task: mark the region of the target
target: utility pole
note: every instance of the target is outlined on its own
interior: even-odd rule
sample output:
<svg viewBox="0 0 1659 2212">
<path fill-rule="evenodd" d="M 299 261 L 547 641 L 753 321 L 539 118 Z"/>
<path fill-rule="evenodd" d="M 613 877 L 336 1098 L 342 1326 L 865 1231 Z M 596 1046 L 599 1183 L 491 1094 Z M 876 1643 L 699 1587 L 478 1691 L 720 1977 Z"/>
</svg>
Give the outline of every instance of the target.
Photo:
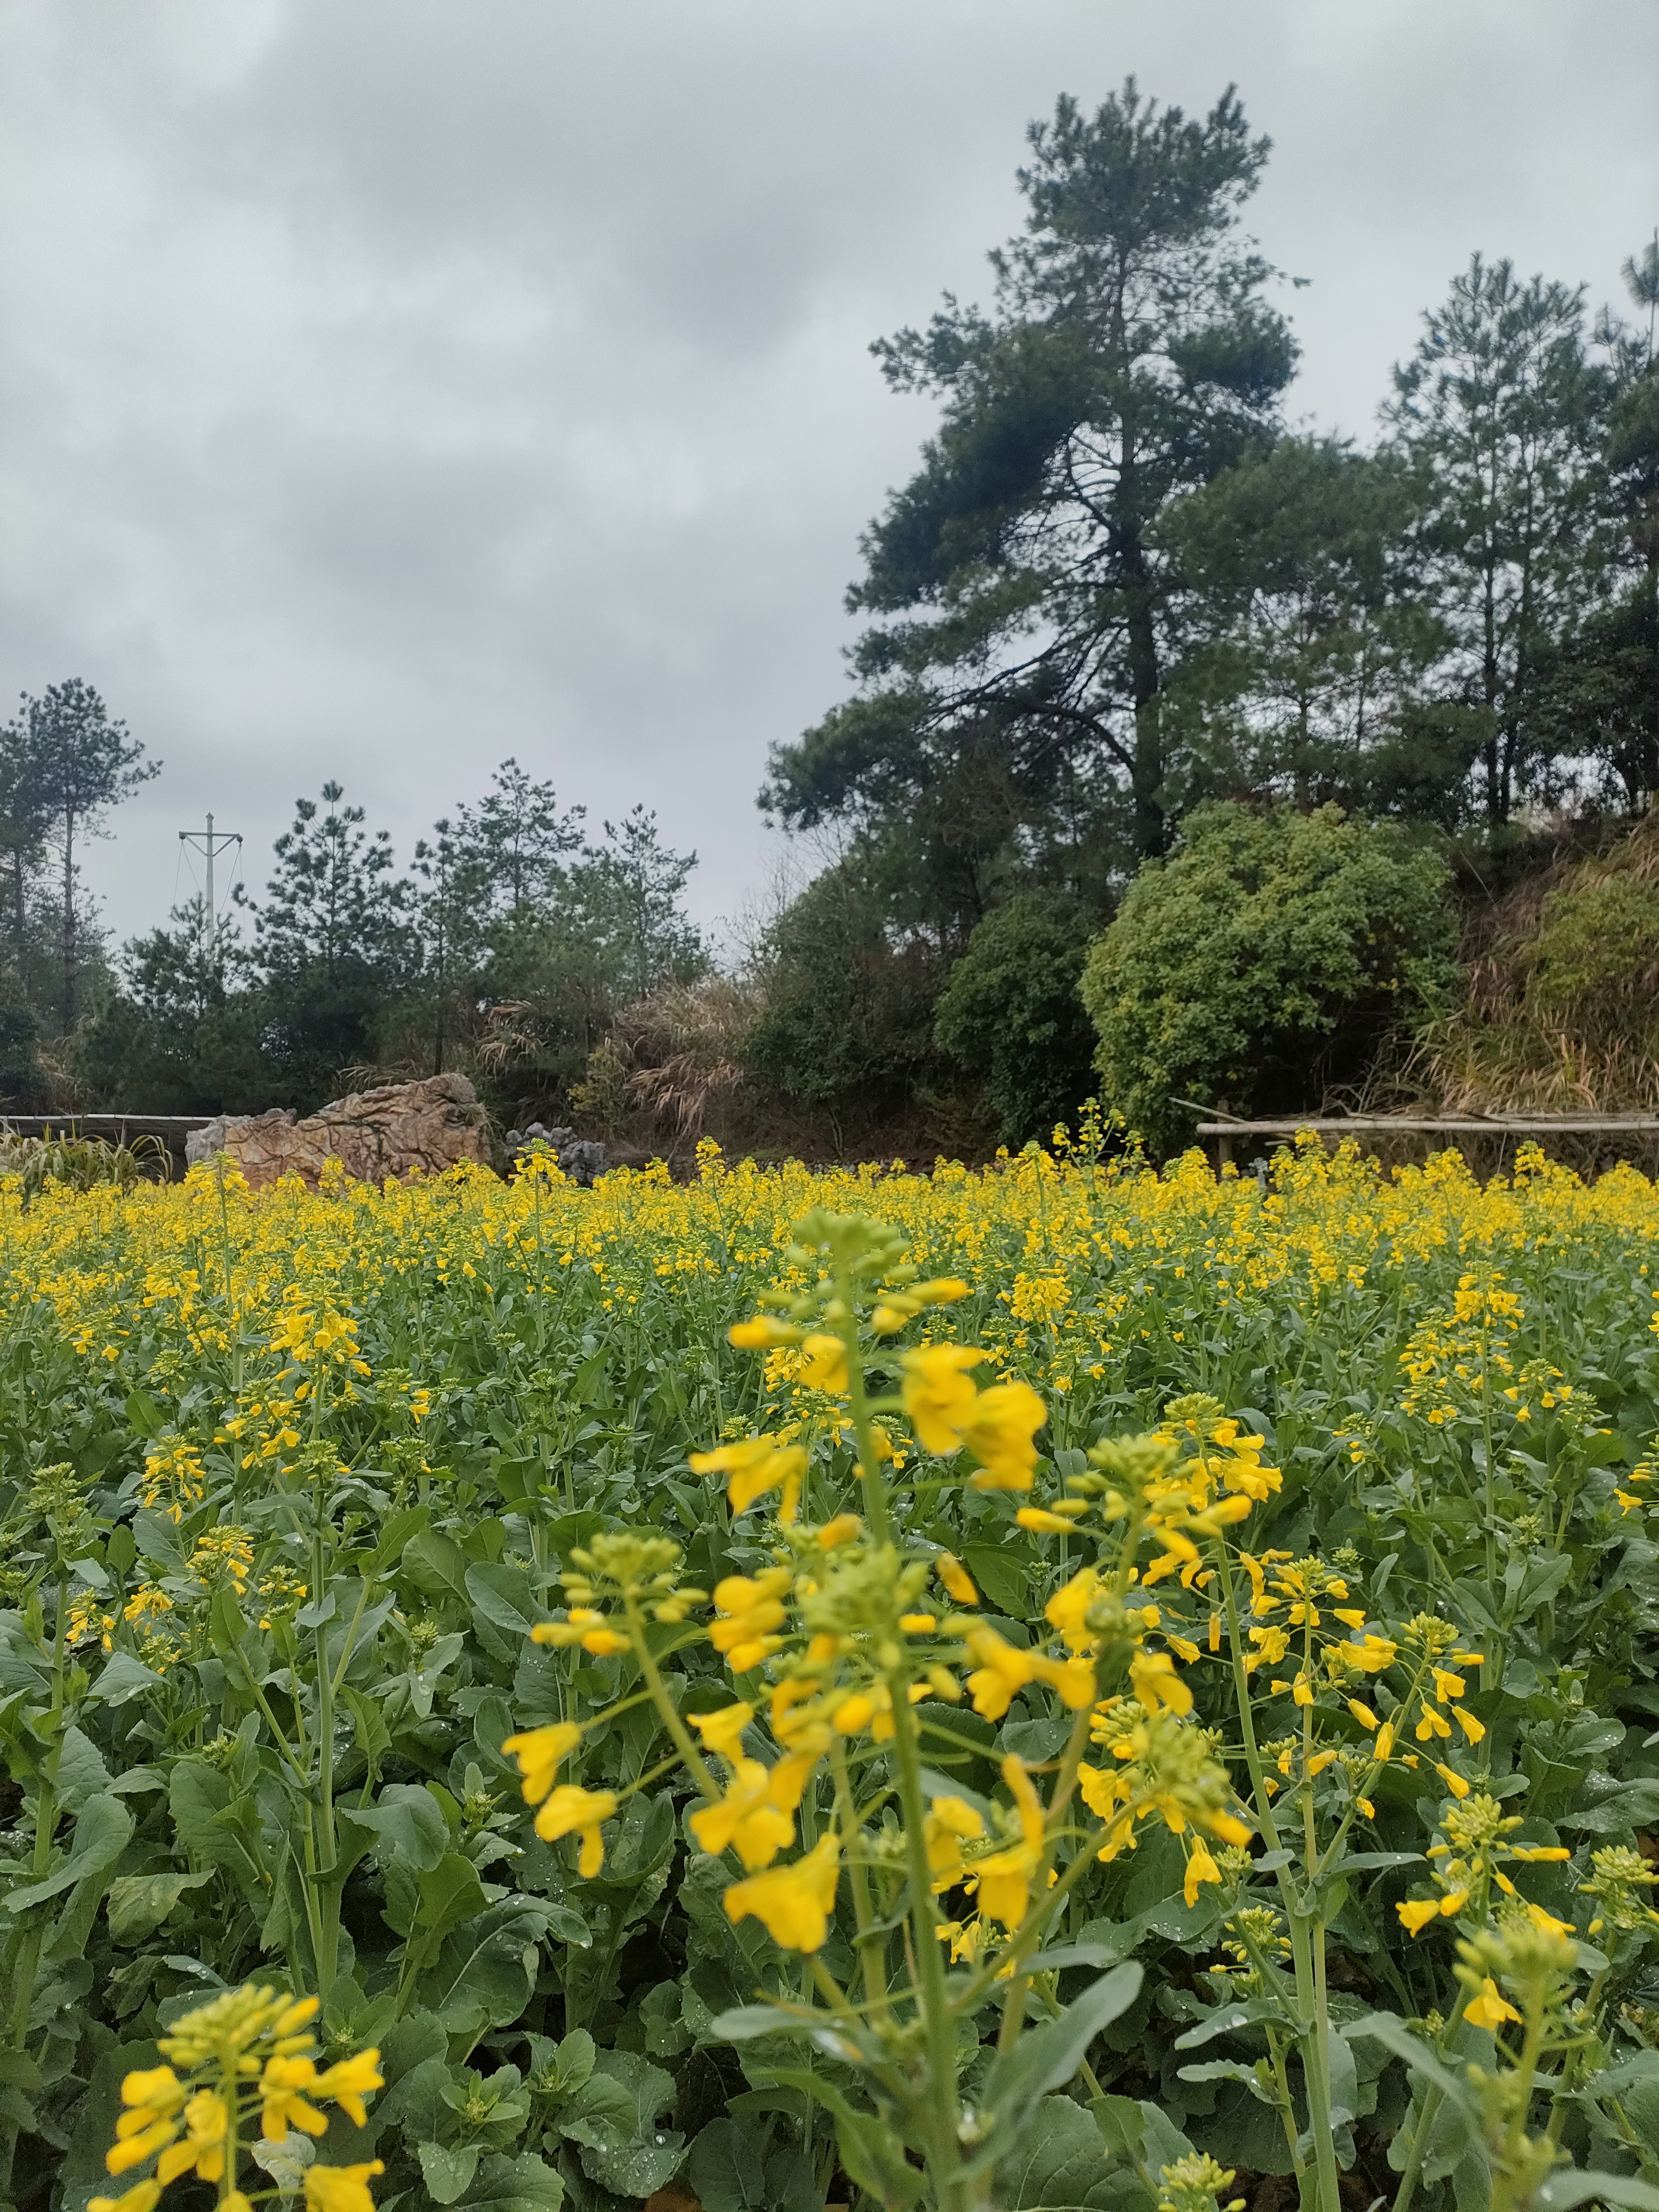
<svg viewBox="0 0 1659 2212">
<path fill-rule="evenodd" d="M 212 812 L 205 816 L 205 832 L 179 831 L 180 842 L 204 853 L 205 862 L 205 885 L 203 950 L 210 966 L 214 963 L 216 950 L 216 915 L 214 868 L 216 854 L 234 846 L 239 848 L 244 841 L 240 833 L 216 833 Z"/>
</svg>

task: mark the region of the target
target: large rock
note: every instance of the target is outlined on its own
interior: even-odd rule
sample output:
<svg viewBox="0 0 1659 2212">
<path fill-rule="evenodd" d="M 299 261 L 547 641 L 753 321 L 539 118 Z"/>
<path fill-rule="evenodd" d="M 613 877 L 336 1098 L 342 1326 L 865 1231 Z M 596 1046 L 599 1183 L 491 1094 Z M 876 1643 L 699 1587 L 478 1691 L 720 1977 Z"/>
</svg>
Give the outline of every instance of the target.
<svg viewBox="0 0 1659 2212">
<path fill-rule="evenodd" d="M 264 1188 L 283 1174 L 295 1173 L 314 1188 L 327 1159 L 337 1158 L 354 1178 L 374 1181 L 440 1172 L 463 1160 L 489 1164 L 485 1112 L 466 1078 L 445 1073 L 418 1082 L 383 1085 L 327 1103 L 314 1115 L 297 1120 L 291 1109 L 274 1109 L 255 1116 L 220 1116 L 186 1139 L 186 1159 L 193 1164 L 222 1151 L 236 1162 L 252 1188 Z"/>
</svg>

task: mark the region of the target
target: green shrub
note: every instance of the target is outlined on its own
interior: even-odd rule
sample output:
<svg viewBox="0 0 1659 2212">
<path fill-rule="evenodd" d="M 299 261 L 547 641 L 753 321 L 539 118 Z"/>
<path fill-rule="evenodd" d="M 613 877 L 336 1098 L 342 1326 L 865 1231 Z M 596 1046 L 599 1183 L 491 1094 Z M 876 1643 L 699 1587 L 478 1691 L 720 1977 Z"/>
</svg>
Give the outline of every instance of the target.
<svg viewBox="0 0 1659 2212">
<path fill-rule="evenodd" d="M 1556 889 L 1545 900 L 1530 954 L 1525 995 L 1529 1009 L 1587 1042 L 1601 1042 L 1639 1027 L 1652 1002 L 1652 978 L 1659 963 L 1659 886 L 1626 869 Z"/>
<path fill-rule="evenodd" d="M 1103 1098 L 1155 1146 L 1173 1147 L 1191 1132 L 1194 1117 L 1174 1101 L 1185 1099 L 1242 1114 L 1291 1113 L 1316 1107 L 1325 1089 L 1361 1080 L 1384 1036 L 1425 1012 L 1455 980 L 1451 955 L 1455 928 L 1443 863 L 1397 826 L 1351 819 L 1334 805 L 1303 815 L 1287 808 L 1260 812 L 1228 801 L 1196 810 L 1169 859 L 1144 864 L 1112 925 L 1094 946 L 1083 977 L 1082 996 L 1098 1030 Z"/>
<path fill-rule="evenodd" d="M 948 978 L 935 1015 L 935 1036 L 942 1050 L 982 1079 L 984 1100 L 1006 1141 L 1017 1145 L 1034 1138 L 1046 1141 L 1056 1122 L 1071 1116 L 1091 1087 L 1091 1059 L 1095 1036 L 1078 990 L 1091 933 L 1091 918 L 1079 901 L 1061 891 L 1037 889 L 1018 892 L 981 920 Z"/>
<path fill-rule="evenodd" d="M 766 1006 L 739 1047 L 742 1065 L 765 1091 L 792 1110 L 823 1117 L 839 1146 L 908 1106 L 938 1067 L 932 1022 L 940 985 L 940 959 L 931 942 L 918 933 L 895 943 L 881 900 L 855 866 L 845 860 L 821 873 L 787 908 L 769 932 L 762 980 Z"/>
</svg>

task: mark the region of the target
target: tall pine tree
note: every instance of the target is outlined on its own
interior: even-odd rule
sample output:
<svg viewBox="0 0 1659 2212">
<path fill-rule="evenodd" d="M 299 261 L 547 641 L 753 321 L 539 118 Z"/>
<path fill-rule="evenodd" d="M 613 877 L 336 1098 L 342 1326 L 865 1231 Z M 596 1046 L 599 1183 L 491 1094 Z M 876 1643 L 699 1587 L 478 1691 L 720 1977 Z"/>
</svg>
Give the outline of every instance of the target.
<svg viewBox="0 0 1659 2212">
<path fill-rule="evenodd" d="M 1067 97 L 1028 133 L 1032 159 L 1018 177 L 1029 209 L 1024 234 L 994 256 L 995 304 L 988 314 L 949 300 L 925 331 L 906 331 L 874 349 L 893 387 L 938 394 L 945 416 L 915 474 L 865 536 L 866 571 L 848 605 L 876 618 L 854 655 L 864 689 L 797 743 L 775 750 L 763 805 L 793 827 L 834 820 L 915 838 L 938 881 L 937 905 L 970 921 L 1008 849 L 1048 844 L 1061 854 L 1109 836 L 1140 855 L 1161 852 L 1169 839 L 1172 757 L 1161 696 L 1188 611 L 1179 575 L 1155 531 L 1167 502 L 1272 438 L 1297 351 L 1286 324 L 1263 296 L 1272 271 L 1238 229 L 1268 151 L 1230 88 L 1201 121 L 1142 98 L 1132 80 L 1091 118 Z"/>
</svg>

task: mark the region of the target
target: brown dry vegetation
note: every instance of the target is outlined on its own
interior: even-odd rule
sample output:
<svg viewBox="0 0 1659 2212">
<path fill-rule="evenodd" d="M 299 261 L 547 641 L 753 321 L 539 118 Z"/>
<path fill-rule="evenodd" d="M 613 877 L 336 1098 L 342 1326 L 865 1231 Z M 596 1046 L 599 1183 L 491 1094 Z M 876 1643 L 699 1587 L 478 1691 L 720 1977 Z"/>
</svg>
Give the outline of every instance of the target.
<svg viewBox="0 0 1659 2212">
<path fill-rule="evenodd" d="M 1601 851 L 1567 853 L 1534 872 L 1505 896 L 1472 915 L 1459 952 L 1466 981 L 1461 1003 L 1425 1033 L 1404 1073 L 1407 1085 L 1443 1110 L 1462 1114 L 1659 1111 L 1659 817 L 1650 817 Z"/>
</svg>

